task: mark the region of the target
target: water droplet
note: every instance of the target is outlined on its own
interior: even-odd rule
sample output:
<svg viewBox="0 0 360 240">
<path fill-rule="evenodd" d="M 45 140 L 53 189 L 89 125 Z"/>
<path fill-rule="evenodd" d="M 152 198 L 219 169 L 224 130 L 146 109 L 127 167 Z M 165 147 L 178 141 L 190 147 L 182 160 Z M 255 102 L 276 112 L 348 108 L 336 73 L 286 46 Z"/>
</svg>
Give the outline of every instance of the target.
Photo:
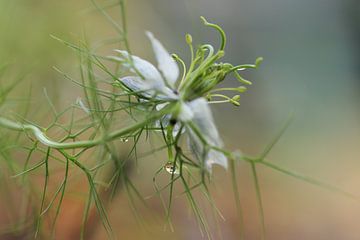
<svg viewBox="0 0 360 240">
<path fill-rule="evenodd" d="M 179 170 L 177 166 L 176 165 L 175 166 L 173 162 L 169 162 L 164 166 L 166 167 L 164 167 L 167 172 L 171 174 L 179 174 Z"/>
<path fill-rule="evenodd" d="M 127 138 L 121 138 L 120 141 L 123 142 L 128 142 L 130 140 Z"/>
</svg>

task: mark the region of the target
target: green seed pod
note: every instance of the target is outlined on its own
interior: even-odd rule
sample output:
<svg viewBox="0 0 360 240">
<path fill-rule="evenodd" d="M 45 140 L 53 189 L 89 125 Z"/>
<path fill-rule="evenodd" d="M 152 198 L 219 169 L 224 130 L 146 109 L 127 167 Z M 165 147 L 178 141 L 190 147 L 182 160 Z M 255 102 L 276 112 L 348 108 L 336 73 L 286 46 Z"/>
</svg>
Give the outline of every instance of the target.
<svg viewBox="0 0 360 240">
<path fill-rule="evenodd" d="M 188 45 L 192 44 L 192 40 L 193 42 L 192 37 L 190 34 L 186 34 L 185 37 L 187 44 L 190 44 Z"/>
<path fill-rule="evenodd" d="M 247 89 L 245 86 L 238 86 L 240 87 L 236 88 L 238 92 L 242 93 L 248 90 Z"/>
</svg>

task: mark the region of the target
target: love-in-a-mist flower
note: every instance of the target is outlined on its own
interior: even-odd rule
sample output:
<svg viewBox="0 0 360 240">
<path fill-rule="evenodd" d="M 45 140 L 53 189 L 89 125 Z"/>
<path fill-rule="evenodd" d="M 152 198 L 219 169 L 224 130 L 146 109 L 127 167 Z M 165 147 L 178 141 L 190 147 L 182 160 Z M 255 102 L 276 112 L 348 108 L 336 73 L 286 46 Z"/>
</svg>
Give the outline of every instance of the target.
<svg viewBox="0 0 360 240">
<path fill-rule="evenodd" d="M 209 100 L 215 97 L 220 97 L 226 100 L 214 101 L 210 102 L 228 102 L 238 105 L 239 95 L 232 97 L 227 97 L 226 95 L 211 93 L 219 89 L 214 89 L 218 84 L 224 80 L 227 74 L 232 73 L 243 83 L 250 83 L 242 78 L 236 71 L 249 67 L 257 67 L 253 65 L 234 66 L 228 63 L 217 63 L 217 60 L 224 56 L 225 38 L 225 34 L 219 26 L 207 22 L 203 19 L 205 24 L 215 28 L 221 33 L 222 41 L 220 49 L 215 53 L 213 47 L 208 44 L 201 45 L 194 53 L 191 36 L 187 35 L 187 42 L 190 47 L 192 57 L 190 66 L 187 70 L 185 64 L 177 55 L 171 56 L 158 39 L 155 38 L 151 32 L 145 32 L 150 41 L 157 63 L 157 67 L 146 60 L 122 50 L 115 50 L 121 56 L 111 56 L 111 59 L 121 62 L 133 75 L 119 78 L 120 82 L 137 96 L 142 101 L 155 103 L 155 111 L 159 111 L 171 104 L 174 106 L 172 111 L 167 113 L 154 124 L 162 129 L 171 130 L 172 137 L 176 138 L 183 133 L 187 135 L 189 148 L 200 163 L 199 165 L 210 172 L 214 163 L 226 168 L 228 167 L 227 158 L 221 150 L 223 148 L 223 144 L 213 118 L 209 105 Z M 245 86 L 236 88 L 224 89 L 242 92 L 245 90 Z M 181 79 L 179 79 L 180 72 L 178 62 L 183 66 L 183 74 Z M 173 169 L 172 166 L 165 169 Z"/>
</svg>

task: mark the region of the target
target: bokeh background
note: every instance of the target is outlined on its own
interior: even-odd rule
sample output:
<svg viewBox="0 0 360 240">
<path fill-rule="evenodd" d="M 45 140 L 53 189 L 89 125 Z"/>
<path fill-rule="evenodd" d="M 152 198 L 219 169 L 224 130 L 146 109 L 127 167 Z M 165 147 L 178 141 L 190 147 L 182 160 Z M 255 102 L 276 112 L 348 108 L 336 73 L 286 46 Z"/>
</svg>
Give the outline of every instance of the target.
<svg viewBox="0 0 360 240">
<path fill-rule="evenodd" d="M 293 122 L 270 154 L 268 159 L 281 166 L 328 183 L 360 196 L 360 39 L 360 2 L 356 0 L 185 0 L 127 0 L 127 14 L 131 49 L 138 55 L 154 60 L 148 41 L 143 32 L 149 29 L 162 41 L 169 51 L 177 53 L 186 60 L 189 55 L 184 39 L 185 33 L 191 33 L 195 42 L 199 43 L 208 41 L 216 45 L 219 39 L 215 32 L 202 26 L 199 16 L 206 16 L 208 20 L 220 24 L 227 33 L 228 41 L 225 60 L 235 64 L 252 63 L 259 55 L 265 58 L 259 70 L 246 72 L 245 76 L 254 82 L 247 93 L 243 94 L 240 107 L 226 105 L 213 107 L 216 121 L 227 148 L 231 150 L 239 149 L 246 154 L 258 155 L 277 133 L 292 112 Z M 52 34 L 68 40 L 86 35 L 88 41 L 93 43 L 114 36 L 116 32 L 106 20 L 92 8 L 91 2 L 87 0 L 15 0 L 0 0 L 0 62 L 11 62 L 11 70 L 5 81 L 9 82 L 20 73 L 26 73 L 26 80 L 17 94 L 24 94 L 31 84 L 33 90 L 30 117 L 41 122 L 41 110 L 44 103 L 43 87 L 58 108 L 63 108 L 74 102 L 80 93 L 80 89 L 74 87 L 51 67 L 56 66 L 71 74 L 76 74 L 77 57 L 72 51 L 49 36 Z M 263 198 L 267 239 L 360 239 L 360 203 L 343 196 L 298 180 L 267 168 L 258 167 Z M 108 208 L 115 232 L 123 239 L 201 239 L 201 234 L 182 197 L 175 201 L 173 210 L 174 232 L 163 231 L 163 213 L 159 199 L 150 199 L 152 210 L 142 210 L 146 228 L 138 223 L 127 202 L 126 194 L 121 192 Z M 214 239 L 238 239 L 237 218 L 228 174 L 219 168 L 215 170 L 214 186 L 215 201 L 227 220 L 218 222 L 222 234 L 214 234 Z M 260 226 L 254 188 L 249 166 L 242 162 L 238 167 L 239 188 L 243 207 L 246 239 L 259 239 Z M 67 194 L 57 228 L 59 239 L 77 239 L 75 232 L 79 229 L 83 204 L 75 194 Z M 0 201 L 0 231 L 13 222 L 20 220 L 16 213 L 16 194 L 12 196 L 17 187 L 10 178 L 2 178 Z M 133 170 L 132 177 L 145 194 L 153 193 L 151 181 L 153 173 L 164 156 L 158 155 L 141 162 L 139 169 Z M 104 232 L 99 225 L 87 239 L 104 239 Z M 0 233 L 1 239 L 26 239 L 23 234 Z M 110 14 L 119 20 L 119 12 L 111 9 Z M 226 85 L 235 86 L 235 79 L 228 79 Z M 11 102 L 4 107 L 8 109 L 20 104 Z M 14 214 L 10 208 L 11 202 L 15 203 Z M 105 49 L 104 54 L 111 54 L 110 49 Z M 75 186 L 85 184 L 80 181 Z M 210 224 L 213 229 L 217 224 Z"/>
</svg>

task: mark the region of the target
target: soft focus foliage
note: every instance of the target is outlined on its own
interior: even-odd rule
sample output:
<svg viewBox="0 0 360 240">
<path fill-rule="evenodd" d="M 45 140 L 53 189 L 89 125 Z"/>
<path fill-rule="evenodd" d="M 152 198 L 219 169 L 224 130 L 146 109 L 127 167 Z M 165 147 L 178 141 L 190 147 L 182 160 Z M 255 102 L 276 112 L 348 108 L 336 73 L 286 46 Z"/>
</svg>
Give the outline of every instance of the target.
<svg viewBox="0 0 360 240">
<path fill-rule="evenodd" d="M 226 148 L 230 151 L 240 149 L 242 153 L 268 158 L 272 163 L 237 162 L 235 175 L 215 166 L 209 188 L 212 200 L 202 191 L 194 192 L 194 198 L 201 207 L 206 223 L 200 229 L 191 210 L 196 210 L 179 183 L 175 183 L 171 209 L 171 214 L 166 212 L 169 193 L 164 191 L 164 203 L 156 196 L 152 180 L 156 171 L 167 162 L 168 151 L 153 154 L 151 144 L 156 145 L 162 140 L 160 136 L 148 140 L 137 135 L 119 139 L 100 151 L 69 151 L 63 155 L 31 141 L 32 136 L 1 130 L 0 191 L 0 239 L 31 239 L 39 225 L 39 240 L 51 233 L 53 221 L 57 216 L 56 233 L 57 239 L 79 239 L 84 211 L 89 219 L 84 231 L 85 239 L 105 239 L 108 219 L 115 234 L 123 239 L 197 239 L 208 230 L 213 239 L 238 239 L 240 230 L 248 240 L 259 238 L 265 226 L 267 239 L 358 239 L 357 223 L 360 207 L 356 200 L 360 193 L 357 188 L 360 151 L 357 146 L 360 134 L 359 117 L 358 26 L 359 4 L 353 0 L 305 1 L 200 0 L 192 1 L 135 0 L 127 2 L 128 37 L 132 53 L 156 62 L 143 30 L 151 30 L 171 52 L 175 52 L 188 64 L 188 47 L 184 39 L 184 32 L 191 32 L 194 46 L 210 39 L 212 45 L 218 46 L 218 35 L 203 26 L 197 17 L 204 15 L 223 26 L 228 35 L 225 62 L 250 62 L 259 56 L 264 56 L 265 61 L 260 70 L 244 72 L 244 78 L 255 80 L 250 92 L 242 94 L 239 109 L 230 104 L 212 107 L 214 118 Z M 95 62 L 89 61 L 89 49 L 95 49 L 100 56 L 114 55 L 113 49 L 127 49 L 117 38 L 117 31 L 88 0 L 78 1 L 0 0 L 0 6 L 0 113 L 20 120 L 24 118 L 45 128 L 52 137 L 69 141 L 81 136 L 91 138 L 100 133 L 96 127 L 119 129 L 134 122 L 112 117 L 101 111 L 89 116 L 87 111 L 93 106 L 100 107 L 94 91 L 88 90 L 91 101 L 90 107 L 79 83 L 83 77 L 104 90 L 99 98 L 110 104 L 112 87 L 103 71 L 88 68 Z M 87 174 L 72 163 L 70 155 L 80 154 L 82 162 L 100 181 L 89 181 L 98 187 L 98 194 L 92 193 L 91 205 L 86 205 L 89 192 Z M 120 9 L 111 1 L 98 1 L 118 24 L 122 24 Z M 285 134 L 276 138 L 291 111 L 293 120 Z M 156 178 L 160 188 L 169 182 L 169 174 L 161 172 Z M 97 173 L 101 161 L 118 162 L 119 166 L 110 166 Z M 68 42 L 87 50 L 81 54 L 66 47 Z M 171 218 L 174 232 L 162 230 Z M 98 119 L 89 132 L 83 127 L 94 119 Z M 234 201 L 233 182 L 241 199 Z M 223 83 L 222 88 L 235 87 L 230 81 Z M 91 75 L 105 82 L 91 81 Z M 43 198 L 44 182 L 48 194 Z M 23 147 L 14 151 L 14 143 Z M 236 205 L 241 205 L 242 212 L 237 211 Z M 116 183 L 112 189 L 108 182 Z M 106 121 L 98 120 L 107 115 Z M 56 208 L 61 199 L 61 208 Z M 26 169 L 31 171 L 19 175 Z"/>
</svg>

